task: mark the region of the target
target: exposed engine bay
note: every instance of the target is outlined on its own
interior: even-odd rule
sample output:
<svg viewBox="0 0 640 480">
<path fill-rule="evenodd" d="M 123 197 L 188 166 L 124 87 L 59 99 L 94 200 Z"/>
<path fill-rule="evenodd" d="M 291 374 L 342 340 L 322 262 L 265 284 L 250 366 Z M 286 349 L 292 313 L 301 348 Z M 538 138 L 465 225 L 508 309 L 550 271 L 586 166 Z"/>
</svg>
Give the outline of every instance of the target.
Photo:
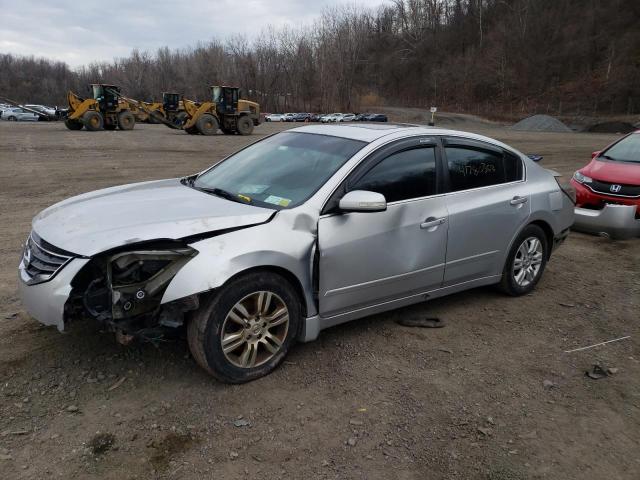
<svg viewBox="0 0 640 480">
<path fill-rule="evenodd" d="M 100 322 L 118 334 L 119 341 L 127 343 L 135 338 L 152 341 L 163 337 L 168 327 L 175 328 L 182 326 L 185 313 L 198 308 L 198 297 L 194 295 L 180 300 L 161 305 L 162 296 L 172 278 L 192 258 L 197 254 L 195 250 L 179 242 L 166 241 L 149 245 L 142 245 L 134 249 L 119 249 L 94 256 L 72 281 L 73 290 L 65 309 L 65 316 L 72 319 L 81 316 L 88 316 Z"/>
</svg>

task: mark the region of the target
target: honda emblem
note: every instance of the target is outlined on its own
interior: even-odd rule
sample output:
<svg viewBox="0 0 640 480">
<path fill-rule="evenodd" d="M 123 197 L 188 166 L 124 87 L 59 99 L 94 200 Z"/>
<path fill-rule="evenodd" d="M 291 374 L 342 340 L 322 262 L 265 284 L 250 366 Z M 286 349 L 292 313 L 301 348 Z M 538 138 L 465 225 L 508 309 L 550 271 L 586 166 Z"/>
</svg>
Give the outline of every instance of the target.
<svg viewBox="0 0 640 480">
<path fill-rule="evenodd" d="M 621 185 L 615 184 L 614 184 L 610 186 L 610 191 L 614 193 L 616 193 L 620 192 L 621 188 L 622 188 Z"/>
</svg>

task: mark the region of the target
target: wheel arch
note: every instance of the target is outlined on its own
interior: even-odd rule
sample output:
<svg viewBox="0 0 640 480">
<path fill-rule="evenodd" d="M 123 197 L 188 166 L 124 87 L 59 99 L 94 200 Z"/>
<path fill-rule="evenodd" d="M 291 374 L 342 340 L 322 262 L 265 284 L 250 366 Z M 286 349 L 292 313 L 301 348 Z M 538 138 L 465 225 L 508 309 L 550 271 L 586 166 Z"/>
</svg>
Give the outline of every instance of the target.
<svg viewBox="0 0 640 480">
<path fill-rule="evenodd" d="M 235 280 L 242 276 L 254 273 L 264 272 L 267 273 L 274 273 L 280 275 L 288 280 L 294 288 L 296 294 L 301 304 L 303 316 L 307 316 L 307 303 L 302 284 L 299 278 L 291 271 L 281 266 L 275 265 L 259 265 L 242 270 L 237 272 L 226 280 L 224 283 L 215 289 L 203 293 L 213 292 Z"/>
<path fill-rule="evenodd" d="M 553 248 L 554 234 L 553 230 L 550 224 L 540 218 L 529 223 L 525 227 L 531 225 L 535 225 L 539 227 L 544 231 L 545 237 L 547 241 L 547 261 L 550 257 Z"/>
<path fill-rule="evenodd" d="M 509 258 L 509 254 L 516 240 L 525 229 L 530 226 L 533 225 L 537 226 L 542 229 L 545 235 L 545 239 L 547 240 L 547 261 L 550 258 L 553 245 L 554 234 L 551 225 L 543 219 L 538 218 L 536 219 L 531 219 L 523 224 L 518 230 L 511 240 L 504 254 L 502 268 L 501 272 L 503 272 Z"/>
</svg>

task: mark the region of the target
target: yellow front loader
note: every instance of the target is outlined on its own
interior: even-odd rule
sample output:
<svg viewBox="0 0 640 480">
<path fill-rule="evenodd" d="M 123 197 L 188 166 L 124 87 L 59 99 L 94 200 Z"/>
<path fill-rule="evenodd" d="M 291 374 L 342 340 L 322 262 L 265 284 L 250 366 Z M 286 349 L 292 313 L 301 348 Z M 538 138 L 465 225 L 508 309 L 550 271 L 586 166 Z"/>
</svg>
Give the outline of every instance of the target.
<svg viewBox="0 0 640 480">
<path fill-rule="evenodd" d="M 163 119 L 169 121 L 176 126 L 181 127 L 188 115 L 185 113 L 184 103 L 180 94 L 172 92 L 162 92 L 162 102 L 141 102 L 136 114 L 136 120 L 140 122 L 146 122 L 155 124 L 164 123 Z"/>
<path fill-rule="evenodd" d="M 81 130 L 83 127 L 90 131 L 111 130 L 118 128 L 122 130 L 132 130 L 135 125 L 134 107 L 119 96 L 120 88 L 114 85 L 102 84 L 93 84 L 89 86 L 93 98 L 83 98 L 73 92 L 69 91 L 67 95 L 69 108 L 65 121 L 66 127 L 71 130 Z"/>
<path fill-rule="evenodd" d="M 249 135 L 253 132 L 254 126 L 260 125 L 260 107 L 258 103 L 238 98 L 241 90 L 237 87 L 219 86 L 211 86 L 211 100 L 201 103 L 185 99 L 184 106 L 187 117 L 183 125 L 184 130 L 190 134 L 214 135 L 219 128 L 224 134 L 232 134 Z"/>
</svg>

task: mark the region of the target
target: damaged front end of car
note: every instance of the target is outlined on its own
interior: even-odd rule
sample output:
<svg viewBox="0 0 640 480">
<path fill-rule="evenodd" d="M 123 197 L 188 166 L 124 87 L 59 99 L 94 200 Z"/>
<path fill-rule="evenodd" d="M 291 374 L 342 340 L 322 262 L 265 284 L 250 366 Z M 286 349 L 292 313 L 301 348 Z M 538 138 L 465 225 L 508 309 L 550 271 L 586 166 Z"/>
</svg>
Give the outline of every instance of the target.
<svg viewBox="0 0 640 480">
<path fill-rule="evenodd" d="M 78 273 L 71 283 L 72 291 L 65 308 L 65 318 L 90 317 L 104 324 L 106 328 L 116 333 L 116 337 L 120 343 L 126 344 L 136 339 L 148 341 L 157 341 L 166 336 L 168 330 L 181 327 L 184 323 L 184 314 L 198 308 L 198 297 L 194 295 L 171 302 L 162 304 L 162 297 L 168 285 L 180 269 L 199 252 L 177 241 L 167 241 L 116 249 L 94 256 Z"/>
</svg>

